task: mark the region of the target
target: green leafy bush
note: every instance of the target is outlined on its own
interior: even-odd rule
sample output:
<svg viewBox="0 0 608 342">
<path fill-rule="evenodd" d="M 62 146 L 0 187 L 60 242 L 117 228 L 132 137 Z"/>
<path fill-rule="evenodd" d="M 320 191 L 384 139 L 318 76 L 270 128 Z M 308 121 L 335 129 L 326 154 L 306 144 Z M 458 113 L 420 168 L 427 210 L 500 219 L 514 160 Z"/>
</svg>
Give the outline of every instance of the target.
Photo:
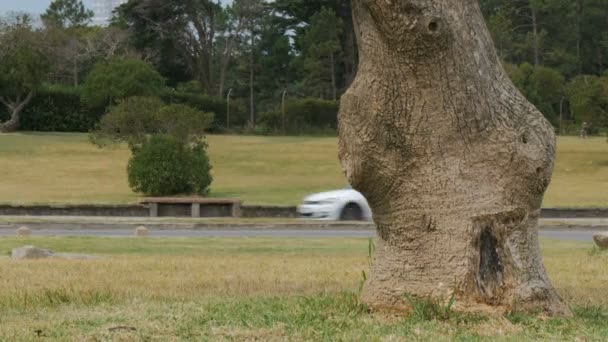
<svg viewBox="0 0 608 342">
<path fill-rule="evenodd" d="M 97 129 L 91 136 L 91 141 L 99 146 L 123 141 L 128 143 L 132 153 L 127 169 L 129 184 L 133 191 L 153 196 L 160 196 L 180 194 L 192 194 L 207 195 L 212 179 L 210 172 L 211 167 L 206 152 L 204 137 L 205 131 L 213 120 L 213 114 L 203 112 L 182 104 L 164 105 L 161 99 L 152 97 L 133 97 L 121 101 L 110 108 L 109 112 L 103 117 Z"/>
<path fill-rule="evenodd" d="M 138 149 L 134 153 L 128 164 L 128 178 L 130 187 L 135 191 L 153 196 L 160 196 L 182 194 L 192 194 L 207 195 L 212 181 L 210 162 L 206 153 L 206 144 L 202 141 L 189 145 L 184 144 L 174 137 L 166 135 L 154 135 Z"/>
<path fill-rule="evenodd" d="M 83 88 L 82 99 L 84 103 L 91 107 L 105 107 L 109 104 L 115 103 L 118 100 L 134 96 L 160 96 L 165 87 L 165 82 L 163 78 L 153 67 L 146 63 L 137 59 L 121 58 L 114 58 L 109 61 L 96 64 L 86 79 Z"/>
<path fill-rule="evenodd" d="M 133 97 L 122 100 L 110 108 L 107 114 L 103 116 L 96 130 L 91 136 L 92 142 L 100 146 L 121 141 L 127 142 L 133 151 L 147 141 L 150 135 L 160 134 L 169 135 L 184 144 L 195 143 L 202 137 L 213 121 L 213 114 L 203 112 L 185 105 L 164 105 L 161 99 L 152 97 Z"/>
</svg>

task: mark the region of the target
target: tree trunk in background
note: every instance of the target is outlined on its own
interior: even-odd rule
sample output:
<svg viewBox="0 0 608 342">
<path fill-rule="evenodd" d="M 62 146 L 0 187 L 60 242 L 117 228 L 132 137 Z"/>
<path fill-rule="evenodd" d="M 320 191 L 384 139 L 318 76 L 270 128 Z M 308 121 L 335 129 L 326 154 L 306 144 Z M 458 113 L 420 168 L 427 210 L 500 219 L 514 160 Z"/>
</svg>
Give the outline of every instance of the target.
<svg viewBox="0 0 608 342">
<path fill-rule="evenodd" d="M 344 25 L 345 42 L 344 51 L 345 54 L 344 59 L 344 68 L 345 66 L 344 75 L 345 87 L 350 86 L 356 74 L 357 62 L 357 51 L 356 42 L 354 29 L 353 27 L 352 16 L 348 15 L 348 19 L 343 19 Z"/>
<path fill-rule="evenodd" d="M 8 108 L 11 115 L 10 120 L 0 123 L 0 133 L 5 133 L 17 131 L 19 129 L 21 112 L 22 112 L 26 105 L 30 103 L 34 95 L 34 91 L 30 91 L 26 97 L 26 98 L 22 100 L 18 98 L 15 102 L 11 102 L 1 97 L 0 98 L 0 103 L 4 104 Z"/>
<path fill-rule="evenodd" d="M 251 39 L 250 61 L 250 77 L 249 81 L 250 93 L 250 123 L 251 127 L 255 127 L 255 117 L 254 94 L 254 31 L 252 27 L 251 32 Z"/>
<path fill-rule="evenodd" d="M 377 246 L 370 275 L 364 287 L 363 300 L 375 308 L 408 308 L 403 294 L 444 298 L 455 295 L 457 310 L 494 311 L 542 309 L 551 314 L 569 314 L 569 310 L 553 288 L 546 274 L 539 251 L 537 226 L 542 198 L 551 178 L 555 151 L 555 139 L 552 127 L 512 84 L 502 67 L 493 45 L 477 0 L 445 1 L 429 0 L 353 0 L 360 59 L 358 75 L 342 99 L 339 126 L 340 135 L 339 156 L 349 182 L 366 196 L 373 211 L 378 233 Z"/>
<path fill-rule="evenodd" d="M 577 67 L 577 74 L 580 75 L 582 74 L 581 47 L 582 31 L 581 30 L 583 10 L 583 0 L 577 0 L 576 5 L 576 45 Z"/>
<path fill-rule="evenodd" d="M 76 57 L 74 57 L 73 64 L 73 73 L 74 87 L 78 87 L 79 83 L 79 77 L 78 62 Z"/>
<path fill-rule="evenodd" d="M 332 51 L 330 54 L 330 64 L 331 64 L 330 68 L 331 76 L 332 96 L 333 101 L 337 101 L 337 91 L 336 80 L 335 63 L 335 59 L 334 54 Z"/>
<path fill-rule="evenodd" d="M 534 66 L 537 67 L 540 65 L 540 51 L 539 53 L 540 46 L 538 28 L 536 9 L 532 6 L 530 6 L 532 23 L 533 35 L 533 40 L 534 38 L 533 44 Z"/>
</svg>

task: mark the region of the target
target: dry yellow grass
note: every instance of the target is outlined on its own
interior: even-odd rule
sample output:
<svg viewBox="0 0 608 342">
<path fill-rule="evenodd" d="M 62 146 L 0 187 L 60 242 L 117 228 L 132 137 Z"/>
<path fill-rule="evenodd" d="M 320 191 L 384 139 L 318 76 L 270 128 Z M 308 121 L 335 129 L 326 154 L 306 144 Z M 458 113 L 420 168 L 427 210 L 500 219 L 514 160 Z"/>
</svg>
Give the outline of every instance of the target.
<svg viewBox="0 0 608 342">
<path fill-rule="evenodd" d="M 101 298 L 115 302 L 161 300 L 180 301 L 205 298 L 226 297 L 316 295 L 320 293 L 338 293 L 342 291 L 355 291 L 365 265 L 365 256 L 297 256 L 255 255 L 207 256 L 142 256 L 114 257 L 110 259 L 78 261 L 70 260 L 16 261 L 0 260 L 0 266 L 3 270 L 0 280 L 0 302 L 7 307 L 32 307 L 50 305 L 53 299 L 60 301 L 64 299 L 81 304 L 90 304 Z"/>
<path fill-rule="evenodd" d="M 419 322 L 397 317 L 357 313 L 351 297 L 340 293 L 356 293 L 362 277 L 361 271 L 367 270 L 367 239 L 296 240 L 292 239 L 162 239 L 40 238 L 28 239 L 0 239 L 0 251 L 29 242 L 61 251 L 80 252 L 87 249 L 106 257 L 101 260 L 68 260 L 13 261 L 4 256 L 0 260 L 0 340 L 32 340 L 38 332 L 51 341 L 122 340 L 126 341 L 209 340 L 243 341 L 250 340 L 401 340 L 415 338 L 423 340 L 488 339 L 526 340 L 533 339 L 550 340 L 561 339 L 572 340 L 582 335 L 596 341 L 608 337 L 608 327 L 602 324 L 603 311 L 608 309 L 608 253 L 590 254 L 592 243 L 542 241 L 542 248 L 549 275 L 560 293 L 577 312 L 577 317 L 570 321 L 555 321 L 525 317 L 508 320 L 502 317 L 476 318 L 466 316 L 450 322 Z M 108 329 L 118 326 L 136 327 L 137 331 Z"/>
<path fill-rule="evenodd" d="M 99 149 L 88 143 L 87 136 L 83 134 L 21 134 L 0 134 L 0 203 L 123 203 L 136 202 L 137 196 L 128 189 L 126 177 L 126 164 L 130 154 L 125 147 Z M 337 159 L 337 138 L 224 136 L 208 136 L 214 179 L 212 186 L 212 195 L 218 197 L 238 197 L 250 204 L 267 204 L 290 205 L 296 204 L 308 193 L 344 187 L 346 183 Z M 573 137 L 559 138 L 557 160 L 554 178 L 546 197 L 545 206 L 572 207 L 608 207 L 608 145 L 603 137 L 583 140 Z"/>
<path fill-rule="evenodd" d="M 0 304 L 21 306 L 29 300 L 35 306 L 48 295 L 66 296 L 70 298 L 82 298 L 83 302 L 95 300 L 95 296 L 108 297 L 116 300 L 137 299 L 147 300 L 156 299 L 179 300 L 206 297 L 222 297 L 311 295 L 321 293 L 338 293 L 342 291 L 355 291 L 361 279 L 361 271 L 367 271 L 366 239 L 295 240 L 283 239 L 155 239 L 133 242 L 129 239 L 56 238 L 55 246 L 63 251 L 85 252 L 87 248 L 95 249 L 107 258 L 99 260 L 62 260 L 16 261 L 0 257 Z M 591 243 L 544 241 L 542 245 L 543 256 L 549 275 L 560 292 L 569 302 L 578 305 L 596 304 L 608 306 L 608 252 L 590 256 Z M 26 242 L 44 245 L 45 238 L 4 240 L 2 245 L 17 246 Z"/>
</svg>

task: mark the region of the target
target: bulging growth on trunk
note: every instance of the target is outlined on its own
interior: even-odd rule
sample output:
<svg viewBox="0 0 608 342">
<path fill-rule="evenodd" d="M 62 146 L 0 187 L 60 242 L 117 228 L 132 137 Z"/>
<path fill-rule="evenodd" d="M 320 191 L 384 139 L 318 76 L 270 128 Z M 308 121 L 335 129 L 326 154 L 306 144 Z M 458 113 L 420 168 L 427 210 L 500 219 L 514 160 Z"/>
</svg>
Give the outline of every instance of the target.
<svg viewBox="0 0 608 342">
<path fill-rule="evenodd" d="M 398 308 L 406 305 L 404 294 L 445 298 L 455 295 L 457 308 L 462 310 L 503 311 L 514 309 L 543 309 L 550 314 L 568 314 L 568 310 L 552 286 L 546 274 L 539 251 L 537 226 L 542 198 L 551 178 L 555 149 L 555 138 L 552 128 L 539 111 L 524 98 L 508 78 L 499 61 L 479 7 L 477 0 L 352 0 L 360 55 L 358 76 L 342 99 L 339 126 L 340 134 L 339 155 L 349 182 L 366 196 L 372 208 L 378 232 L 378 240 L 371 273 L 364 288 L 363 299 L 375 308 Z"/>
</svg>

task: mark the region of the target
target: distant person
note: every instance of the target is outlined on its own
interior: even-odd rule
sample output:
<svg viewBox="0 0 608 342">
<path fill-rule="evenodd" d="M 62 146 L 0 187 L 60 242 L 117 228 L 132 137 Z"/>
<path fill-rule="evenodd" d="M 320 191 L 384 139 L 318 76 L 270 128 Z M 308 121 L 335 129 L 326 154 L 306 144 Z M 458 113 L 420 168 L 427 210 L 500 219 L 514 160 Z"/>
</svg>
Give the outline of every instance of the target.
<svg viewBox="0 0 608 342">
<path fill-rule="evenodd" d="M 588 130 L 589 126 L 588 126 L 587 122 L 583 122 L 581 126 L 580 134 L 580 138 L 583 139 L 589 138 L 588 137 Z"/>
</svg>

